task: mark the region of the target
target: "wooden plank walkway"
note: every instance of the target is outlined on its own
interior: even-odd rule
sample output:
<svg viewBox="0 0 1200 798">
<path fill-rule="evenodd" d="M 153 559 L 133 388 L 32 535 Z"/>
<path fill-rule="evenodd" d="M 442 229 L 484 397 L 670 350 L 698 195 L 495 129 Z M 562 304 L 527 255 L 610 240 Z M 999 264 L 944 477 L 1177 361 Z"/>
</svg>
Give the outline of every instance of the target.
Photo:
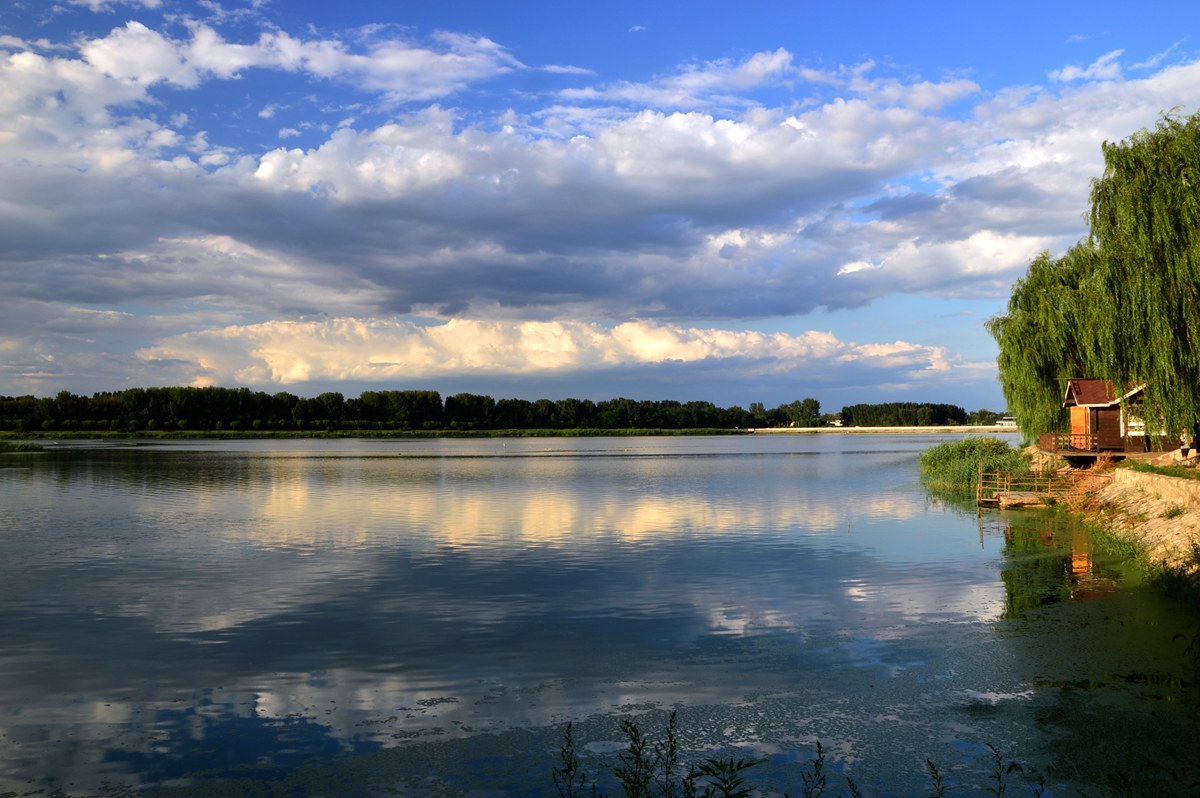
<svg viewBox="0 0 1200 798">
<path fill-rule="evenodd" d="M 1052 497 L 1047 493 L 1028 491 L 1000 491 L 995 496 L 995 502 L 1002 508 L 1026 507 L 1031 506 L 1045 506 Z"/>
</svg>

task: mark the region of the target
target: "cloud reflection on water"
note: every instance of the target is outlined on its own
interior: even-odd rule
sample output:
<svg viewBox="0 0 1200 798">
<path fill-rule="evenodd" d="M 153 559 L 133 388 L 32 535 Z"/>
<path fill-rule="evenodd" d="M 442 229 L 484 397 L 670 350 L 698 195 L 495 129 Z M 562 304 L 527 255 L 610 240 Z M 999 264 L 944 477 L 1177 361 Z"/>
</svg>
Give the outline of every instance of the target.
<svg viewBox="0 0 1200 798">
<path fill-rule="evenodd" d="M 239 721 L 276 725 L 283 735 L 297 718 L 313 723 L 341 746 L 468 738 L 482 732 L 541 726 L 633 705 L 739 705 L 747 695 L 864 689 L 871 680 L 892 679 L 929 661 L 923 624 L 950 621 L 965 625 L 998 617 L 1004 597 L 988 552 L 969 521 L 928 503 L 908 472 L 916 456 L 905 452 L 843 456 L 458 458 L 243 456 L 155 452 L 60 461 L 7 483 L 27 504 L 59 505 L 17 550 L 25 566 L 20 601 L 0 615 L 0 629 L 28 659 L 17 680 L 12 653 L 0 657 L 0 704 L 24 710 L 0 717 L 0 728 L 28 757 L 23 767 L 50 773 L 94 774 L 106 745 L 145 757 L 178 744 L 179 734 L 201 740 Z M 40 739 L 48 727 L 79 741 L 87 752 L 69 752 Z M 83 650 L 90 652 L 88 668 L 75 665 Z"/>
</svg>

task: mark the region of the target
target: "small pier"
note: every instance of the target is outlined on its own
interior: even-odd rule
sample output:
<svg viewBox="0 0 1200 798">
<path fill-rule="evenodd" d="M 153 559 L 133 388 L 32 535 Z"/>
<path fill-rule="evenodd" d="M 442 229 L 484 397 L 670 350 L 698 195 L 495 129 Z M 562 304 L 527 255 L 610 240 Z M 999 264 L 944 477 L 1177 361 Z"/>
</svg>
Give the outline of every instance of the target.
<svg viewBox="0 0 1200 798">
<path fill-rule="evenodd" d="M 1075 491 L 1079 487 L 1071 469 L 1058 471 L 1033 471 L 1021 473 L 1006 471 L 986 471 L 981 468 L 977 484 L 976 499 L 979 506 L 996 506 L 1004 508 L 1053 505 Z"/>
</svg>

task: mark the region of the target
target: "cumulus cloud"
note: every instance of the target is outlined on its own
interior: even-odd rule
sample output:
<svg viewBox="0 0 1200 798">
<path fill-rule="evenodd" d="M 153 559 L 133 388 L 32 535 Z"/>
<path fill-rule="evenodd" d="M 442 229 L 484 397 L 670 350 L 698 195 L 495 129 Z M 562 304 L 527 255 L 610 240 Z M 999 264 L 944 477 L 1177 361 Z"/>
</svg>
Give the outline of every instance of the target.
<svg viewBox="0 0 1200 798">
<path fill-rule="evenodd" d="M 366 52 L 357 52 L 338 39 L 302 39 L 278 30 L 264 32 L 252 44 L 231 42 L 210 26 L 194 20 L 188 23 L 190 39 L 173 39 L 133 19 L 105 36 L 83 42 L 79 50 L 85 61 L 103 74 L 120 81 L 147 87 L 162 82 L 185 88 L 196 87 L 203 79 L 230 79 L 253 67 L 307 73 L 317 78 L 338 80 L 368 91 L 384 93 L 392 102 L 428 100 L 449 95 L 471 84 L 523 67 L 503 47 L 486 38 L 444 32 L 434 35 L 431 47 L 391 38 L 369 42 Z"/>
<path fill-rule="evenodd" d="M 797 335 L 689 327 L 633 321 L 612 326 L 568 321 L 510 323 L 461 318 L 432 326 L 394 320 L 344 318 L 321 321 L 279 321 L 211 329 L 174 336 L 138 352 L 140 358 L 190 364 L 197 383 L 286 384 L 319 381 L 372 381 L 439 377 L 469 373 L 513 375 L 553 372 L 574 372 L 665 364 L 725 363 L 737 370 L 756 373 L 786 371 L 828 363 L 859 363 L 900 370 L 913 377 L 924 371 L 943 371 L 947 354 L 943 349 L 905 342 L 858 344 L 842 342 L 829 332 L 810 331 Z"/>
</svg>

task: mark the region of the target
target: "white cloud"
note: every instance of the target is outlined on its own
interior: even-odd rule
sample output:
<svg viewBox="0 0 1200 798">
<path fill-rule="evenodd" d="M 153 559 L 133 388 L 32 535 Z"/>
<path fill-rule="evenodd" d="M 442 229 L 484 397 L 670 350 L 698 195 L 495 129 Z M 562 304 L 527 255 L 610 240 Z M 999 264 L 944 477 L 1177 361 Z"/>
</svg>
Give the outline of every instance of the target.
<svg viewBox="0 0 1200 798">
<path fill-rule="evenodd" d="M 159 33 L 136 21 L 129 21 L 124 28 L 115 29 L 107 37 L 90 40 L 81 45 L 80 50 L 86 61 L 107 76 L 117 79 L 147 86 L 162 81 L 185 87 L 193 87 L 199 83 L 199 73 L 194 64 L 190 64 L 177 45 Z"/>
<path fill-rule="evenodd" d="M 879 266 L 862 260 L 848 262 L 840 268 L 837 273 L 839 276 L 867 270 L 871 270 L 879 268 Z"/>
<path fill-rule="evenodd" d="M 945 350 L 906 342 L 857 344 L 840 341 L 829 332 L 810 331 L 798 335 L 688 327 L 633 321 L 609 327 L 579 322 L 502 322 L 461 318 L 430 326 L 395 320 L 343 318 L 323 321 L 275 321 L 213 329 L 170 337 L 138 353 L 145 361 L 164 360 L 189 362 L 196 383 L 285 384 L 314 381 L 424 379 L 471 373 L 499 375 L 565 373 L 670 363 L 693 364 L 718 362 L 747 373 L 781 372 L 833 363 L 859 363 L 898 370 L 916 378 L 921 372 L 945 370 Z"/>
<path fill-rule="evenodd" d="M 1122 75 L 1121 67 L 1118 59 L 1123 54 L 1123 50 L 1114 50 L 1103 55 L 1086 67 L 1068 66 L 1050 73 L 1050 79 L 1061 82 L 1070 82 L 1084 80 L 1119 80 Z"/>
<path fill-rule="evenodd" d="M 101 37 L 82 42 L 79 49 L 87 62 L 109 77 L 143 86 L 164 82 L 187 88 L 209 78 L 230 79 L 252 67 L 308 73 L 319 78 L 339 80 L 361 89 L 382 93 L 395 102 L 435 99 L 454 93 L 475 82 L 486 80 L 523 67 L 504 48 L 489 39 L 442 32 L 432 39 L 436 47 L 427 47 L 400 40 L 388 39 L 372 42 L 366 52 L 354 52 L 342 41 L 334 39 L 303 40 L 281 31 L 267 31 L 251 44 L 229 42 L 211 27 L 199 22 L 189 22 L 190 40 L 174 40 L 136 20 Z"/>
<path fill-rule="evenodd" d="M 1155 54 L 1144 60 L 1131 65 L 1131 68 L 1137 70 L 1146 70 L 1157 69 L 1170 59 L 1174 57 L 1179 57 L 1182 40 L 1174 43 L 1166 49 Z"/>
<path fill-rule="evenodd" d="M 755 104 L 750 100 L 738 96 L 738 92 L 743 92 L 764 86 L 786 85 L 797 76 L 791 53 L 780 47 L 776 50 L 756 53 L 740 61 L 721 60 L 688 67 L 674 75 L 647 83 L 622 82 L 607 86 L 567 89 L 560 92 L 559 97 L 568 102 L 614 102 L 673 108 L 706 107 L 715 101 L 737 107 Z"/>
</svg>

